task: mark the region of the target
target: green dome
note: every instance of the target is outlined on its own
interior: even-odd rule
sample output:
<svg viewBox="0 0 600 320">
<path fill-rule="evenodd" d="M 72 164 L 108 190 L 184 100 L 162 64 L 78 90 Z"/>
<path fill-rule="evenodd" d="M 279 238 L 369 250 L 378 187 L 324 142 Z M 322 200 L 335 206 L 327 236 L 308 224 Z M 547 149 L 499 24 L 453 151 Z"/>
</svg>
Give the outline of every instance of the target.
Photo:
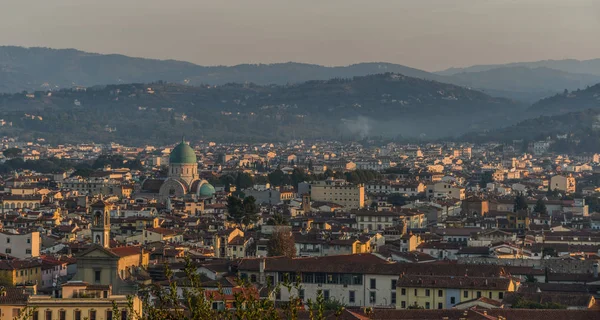
<svg viewBox="0 0 600 320">
<path fill-rule="evenodd" d="M 209 183 L 205 183 L 201 185 L 199 192 L 200 196 L 212 196 L 215 192 L 215 188 Z"/>
<path fill-rule="evenodd" d="M 197 160 L 195 152 L 187 143 L 181 142 L 171 151 L 169 159 L 170 164 L 196 164 Z"/>
</svg>

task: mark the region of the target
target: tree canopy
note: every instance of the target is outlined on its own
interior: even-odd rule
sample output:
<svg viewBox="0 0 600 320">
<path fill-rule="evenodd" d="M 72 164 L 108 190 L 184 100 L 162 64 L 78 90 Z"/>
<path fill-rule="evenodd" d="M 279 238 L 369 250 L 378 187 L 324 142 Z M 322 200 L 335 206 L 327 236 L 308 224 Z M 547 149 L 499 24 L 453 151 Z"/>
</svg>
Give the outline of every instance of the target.
<svg viewBox="0 0 600 320">
<path fill-rule="evenodd" d="M 276 230 L 272 235 L 267 244 L 267 252 L 268 256 L 280 256 L 295 257 L 296 255 L 295 241 L 291 232 L 287 230 Z"/>
</svg>

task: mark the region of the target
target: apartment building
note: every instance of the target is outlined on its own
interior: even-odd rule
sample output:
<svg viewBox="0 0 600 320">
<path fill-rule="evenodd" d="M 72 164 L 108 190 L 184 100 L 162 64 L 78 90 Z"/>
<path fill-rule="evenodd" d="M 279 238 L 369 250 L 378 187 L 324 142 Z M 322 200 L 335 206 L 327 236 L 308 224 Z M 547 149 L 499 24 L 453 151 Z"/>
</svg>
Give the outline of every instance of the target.
<svg viewBox="0 0 600 320">
<path fill-rule="evenodd" d="M 332 202 L 340 205 L 347 209 L 359 209 L 364 207 L 365 203 L 365 188 L 363 184 L 355 184 L 349 183 L 342 179 L 334 179 L 332 178 L 327 180 L 308 183 L 301 183 L 299 186 L 299 194 L 309 193 L 312 201 L 323 202 Z M 308 192 L 303 192 L 305 190 Z"/>
<path fill-rule="evenodd" d="M 36 231 L 24 234 L 0 232 L 0 252 L 19 259 L 23 259 L 35 257 L 40 257 L 41 241 L 40 233 Z"/>
</svg>

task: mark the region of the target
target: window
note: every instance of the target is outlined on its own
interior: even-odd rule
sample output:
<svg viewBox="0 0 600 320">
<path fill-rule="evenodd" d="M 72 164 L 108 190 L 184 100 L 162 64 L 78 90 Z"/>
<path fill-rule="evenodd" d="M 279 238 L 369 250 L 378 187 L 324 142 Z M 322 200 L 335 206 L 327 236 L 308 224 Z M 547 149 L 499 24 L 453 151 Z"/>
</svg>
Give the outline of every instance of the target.
<svg viewBox="0 0 600 320">
<path fill-rule="evenodd" d="M 10 239 L 8 236 L 6 239 L 6 243 L 10 243 Z"/>
<path fill-rule="evenodd" d="M 39 320 L 39 312 L 37 311 L 33 311 L 32 316 L 32 320 Z"/>
<path fill-rule="evenodd" d="M 489 296 L 488 294 L 489 299 L 492 299 L 492 292 L 489 292 Z"/>
<path fill-rule="evenodd" d="M 304 300 L 305 296 L 305 290 L 303 289 L 299 289 L 298 294 L 298 298 L 302 300 Z"/>
<path fill-rule="evenodd" d="M 45 313 L 45 320 L 52 320 L 52 312 L 51 310 L 47 310 Z"/>
<path fill-rule="evenodd" d="M 463 297 L 466 298 L 470 297 L 469 296 L 469 292 L 465 290 L 463 293 Z"/>
<path fill-rule="evenodd" d="M 323 296 L 325 301 L 328 301 L 330 297 L 330 291 L 328 290 L 323 290 Z"/>
<path fill-rule="evenodd" d="M 499 292 L 498 294 L 498 298 L 501 299 L 503 299 L 503 292 Z"/>
<path fill-rule="evenodd" d="M 253 283 L 257 282 L 257 276 L 254 274 L 253 273 L 250 277 L 250 281 Z"/>
<path fill-rule="evenodd" d="M 453 306 L 456 302 L 456 298 L 455 297 L 451 297 L 450 301 L 452 305 L 453 303 Z"/>
<path fill-rule="evenodd" d="M 396 292 L 394 291 L 392 292 L 391 293 L 391 304 L 395 305 L 396 303 Z"/>
<path fill-rule="evenodd" d="M 428 298 L 430 295 L 430 289 L 426 289 L 425 292 L 425 294 Z"/>
<path fill-rule="evenodd" d="M 89 316 L 89 320 L 96 320 L 96 311 L 94 310 L 90 310 Z"/>
<path fill-rule="evenodd" d="M 112 320 L 113 318 L 113 314 L 112 310 L 107 310 L 106 313 L 106 320 Z"/>
<path fill-rule="evenodd" d="M 101 280 L 101 271 L 99 270 L 97 270 L 94 272 L 95 276 L 95 280 L 96 282 L 100 282 Z"/>
<path fill-rule="evenodd" d="M 443 303 L 439 302 L 441 303 L 438 303 L 438 309 L 443 309 Z"/>
<path fill-rule="evenodd" d="M 374 304 L 376 301 L 376 293 L 377 292 L 371 291 L 369 295 L 370 296 L 370 300 L 369 300 L 371 304 Z"/>
<path fill-rule="evenodd" d="M 281 291 L 282 290 L 278 289 L 277 288 L 276 293 L 275 299 L 277 300 L 281 300 Z"/>
<path fill-rule="evenodd" d="M 443 290 L 438 290 L 438 297 L 443 297 Z"/>
<path fill-rule="evenodd" d="M 405 296 L 406 294 L 406 288 L 401 288 L 401 295 Z"/>
<path fill-rule="evenodd" d="M 122 310 L 121 313 L 121 320 L 127 320 L 128 316 L 128 314 L 126 310 Z"/>
<path fill-rule="evenodd" d="M 31 254 L 31 249 L 26 249 L 25 252 L 26 250 L 26 254 Z"/>
<path fill-rule="evenodd" d="M 425 305 L 425 309 L 430 309 L 430 302 L 426 302 Z"/>
<path fill-rule="evenodd" d="M 349 303 L 355 303 L 355 291 L 349 291 Z"/>
<path fill-rule="evenodd" d="M 103 291 L 103 298 L 106 299 L 108 298 L 108 291 Z"/>
<path fill-rule="evenodd" d="M 75 320 L 81 320 L 81 311 L 79 310 L 77 310 L 74 312 L 74 316 Z"/>
<path fill-rule="evenodd" d="M 396 290 L 397 281 L 398 280 L 395 279 L 391 280 L 391 290 Z"/>
<path fill-rule="evenodd" d="M 414 289 L 414 296 L 417 296 L 418 294 L 418 289 Z"/>
<path fill-rule="evenodd" d="M 27 244 L 30 244 L 31 243 L 31 239 L 29 238 L 27 238 Z"/>
<path fill-rule="evenodd" d="M 406 301 L 401 301 L 401 308 L 405 309 L 406 307 Z"/>
<path fill-rule="evenodd" d="M 370 279 L 370 289 L 376 289 L 376 279 L 372 279 L 374 278 Z"/>
<path fill-rule="evenodd" d="M 11 252 L 11 248 L 6 248 L 5 251 L 5 253 L 10 254 Z"/>
<path fill-rule="evenodd" d="M 480 298 L 481 296 L 481 291 L 477 291 L 476 295 L 477 293 L 477 298 Z"/>
<path fill-rule="evenodd" d="M 66 320 L 66 311 L 64 310 L 60 310 L 59 313 L 59 319 L 62 320 Z"/>
</svg>

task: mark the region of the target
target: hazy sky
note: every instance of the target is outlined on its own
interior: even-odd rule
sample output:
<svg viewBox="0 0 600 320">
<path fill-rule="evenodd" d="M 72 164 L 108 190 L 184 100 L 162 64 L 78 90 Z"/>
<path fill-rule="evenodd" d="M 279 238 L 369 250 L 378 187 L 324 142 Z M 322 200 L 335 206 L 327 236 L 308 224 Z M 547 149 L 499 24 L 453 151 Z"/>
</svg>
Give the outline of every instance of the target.
<svg viewBox="0 0 600 320">
<path fill-rule="evenodd" d="M 329 65 L 343 65 L 360 62 L 379 61 L 397 63 L 427 70 L 437 70 L 453 66 L 535 60 L 573 58 L 581 59 L 600 58 L 600 0 L 287 0 L 139 0 L 0 0 L 0 45 L 41 46 L 57 48 L 72 48 L 101 53 L 119 53 L 135 56 L 179 59 L 205 65 L 296 61 Z"/>
</svg>

